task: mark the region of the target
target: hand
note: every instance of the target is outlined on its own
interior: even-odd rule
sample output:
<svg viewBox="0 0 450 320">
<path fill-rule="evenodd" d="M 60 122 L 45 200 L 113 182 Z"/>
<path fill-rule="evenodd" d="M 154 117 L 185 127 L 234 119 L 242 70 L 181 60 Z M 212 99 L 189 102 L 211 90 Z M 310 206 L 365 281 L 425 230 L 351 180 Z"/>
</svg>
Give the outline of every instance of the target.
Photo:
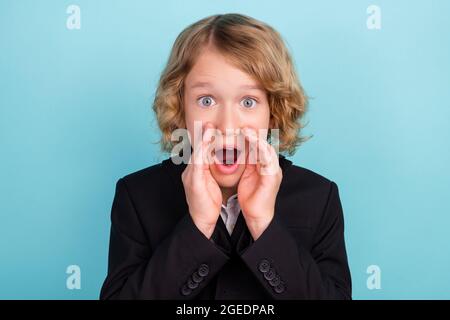
<svg viewBox="0 0 450 320">
<path fill-rule="evenodd" d="M 257 240 L 271 222 L 274 216 L 276 198 L 282 179 L 282 171 L 279 165 L 278 156 L 274 148 L 264 139 L 259 139 L 254 129 L 244 128 L 243 131 L 245 138 L 249 143 L 249 151 L 247 155 L 246 166 L 238 185 L 238 200 L 248 228 L 254 240 Z"/>
<path fill-rule="evenodd" d="M 219 186 L 211 174 L 208 164 L 212 163 L 211 156 L 211 139 L 214 131 L 212 125 L 207 123 L 204 128 L 202 136 L 202 141 L 196 146 L 194 142 L 195 148 L 191 156 L 190 162 L 183 172 L 181 177 L 184 186 L 187 203 L 189 207 L 189 212 L 197 228 L 209 239 L 213 232 L 220 213 L 222 201 L 222 194 Z"/>
</svg>

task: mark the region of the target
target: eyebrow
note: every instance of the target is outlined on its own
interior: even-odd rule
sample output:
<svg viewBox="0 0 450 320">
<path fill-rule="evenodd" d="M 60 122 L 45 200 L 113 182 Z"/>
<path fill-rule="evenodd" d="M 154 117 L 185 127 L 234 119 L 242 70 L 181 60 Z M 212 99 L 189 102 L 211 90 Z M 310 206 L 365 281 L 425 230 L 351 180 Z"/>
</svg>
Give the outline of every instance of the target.
<svg viewBox="0 0 450 320">
<path fill-rule="evenodd" d="M 197 82 L 190 86 L 190 89 L 199 88 L 209 88 L 213 86 L 208 82 Z M 261 86 L 257 85 L 247 84 L 249 85 L 243 85 L 239 87 L 242 89 L 250 89 L 264 91 L 264 90 Z"/>
</svg>

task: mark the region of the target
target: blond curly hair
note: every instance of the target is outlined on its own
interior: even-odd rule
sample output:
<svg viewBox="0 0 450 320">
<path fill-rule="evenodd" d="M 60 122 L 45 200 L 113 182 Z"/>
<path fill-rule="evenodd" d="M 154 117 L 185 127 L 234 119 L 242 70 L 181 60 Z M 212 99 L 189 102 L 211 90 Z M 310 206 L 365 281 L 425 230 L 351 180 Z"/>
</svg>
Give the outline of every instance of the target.
<svg viewBox="0 0 450 320">
<path fill-rule="evenodd" d="M 279 129 L 279 152 L 293 155 L 299 145 L 309 138 L 300 136 L 300 131 L 304 126 L 301 121 L 307 109 L 308 99 L 300 83 L 291 57 L 281 36 L 277 31 L 267 24 L 245 15 L 230 13 L 210 16 L 193 23 L 182 31 L 176 39 L 172 49 L 167 63 L 160 77 L 154 100 L 153 107 L 162 135 L 160 141 L 162 151 L 170 152 L 174 145 L 171 135 L 174 130 L 180 128 L 186 128 L 183 103 L 184 80 L 194 64 L 199 53 L 203 47 L 212 44 L 238 68 L 251 76 L 261 84 L 266 91 L 269 104 L 272 127 Z"/>
</svg>

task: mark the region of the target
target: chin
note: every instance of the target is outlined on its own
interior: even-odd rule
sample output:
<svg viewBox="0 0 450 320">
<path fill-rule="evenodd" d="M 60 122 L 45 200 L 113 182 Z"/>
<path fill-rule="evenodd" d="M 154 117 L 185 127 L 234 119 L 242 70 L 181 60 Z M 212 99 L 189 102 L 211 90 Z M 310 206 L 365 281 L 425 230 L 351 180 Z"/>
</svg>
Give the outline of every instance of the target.
<svg viewBox="0 0 450 320">
<path fill-rule="evenodd" d="M 210 170 L 213 177 L 221 188 L 233 188 L 237 187 L 237 186 L 245 168 L 245 164 L 239 164 L 237 170 L 234 172 L 230 174 L 226 174 L 221 172 L 217 169 L 215 164 L 214 164 L 210 166 Z"/>
</svg>

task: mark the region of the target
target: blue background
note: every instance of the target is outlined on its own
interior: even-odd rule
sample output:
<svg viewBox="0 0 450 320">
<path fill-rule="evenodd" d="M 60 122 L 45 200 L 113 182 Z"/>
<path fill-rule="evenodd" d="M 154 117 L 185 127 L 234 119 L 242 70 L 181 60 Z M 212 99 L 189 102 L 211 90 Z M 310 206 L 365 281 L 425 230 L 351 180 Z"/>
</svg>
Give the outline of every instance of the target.
<svg viewBox="0 0 450 320">
<path fill-rule="evenodd" d="M 290 160 L 334 180 L 338 184 L 346 218 L 346 238 L 355 299 L 450 299 L 450 209 L 449 194 L 450 82 L 449 1 L 255 1 L 128 1 L 0 1 L 0 298 L 47 299 L 96 299 L 106 273 L 111 207 L 116 180 L 124 175 L 159 162 L 167 156 L 159 152 L 157 126 L 150 108 L 157 82 L 176 35 L 189 24 L 211 14 L 235 12 L 247 14 L 270 24 L 282 34 L 292 52 L 302 83 L 311 99 L 305 133 L 314 135 Z M 66 285 L 66 267 L 73 264 L 81 266 L 81 290 L 67 290 Z M 71 3 L 81 7 L 81 30 L 66 29 L 67 8 Z M 381 7 L 381 30 L 368 30 L 366 8 L 372 3 Z M 366 267 L 374 264 L 381 268 L 381 290 L 368 290 Z"/>
</svg>

